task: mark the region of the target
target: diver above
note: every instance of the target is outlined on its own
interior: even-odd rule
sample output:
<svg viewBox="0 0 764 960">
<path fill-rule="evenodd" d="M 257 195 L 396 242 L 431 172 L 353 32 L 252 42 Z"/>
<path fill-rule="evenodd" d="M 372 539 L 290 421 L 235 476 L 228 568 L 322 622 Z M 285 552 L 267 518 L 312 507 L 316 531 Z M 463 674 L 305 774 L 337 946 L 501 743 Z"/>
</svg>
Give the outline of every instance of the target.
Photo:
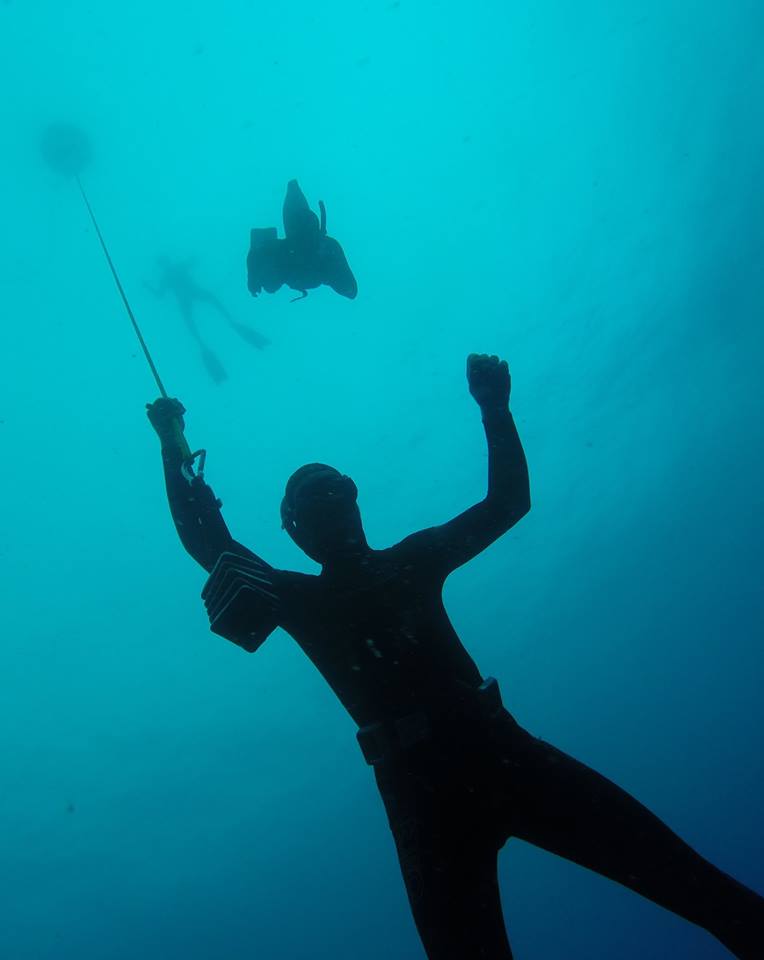
<svg viewBox="0 0 764 960">
<path fill-rule="evenodd" d="M 227 325 L 249 344 L 259 350 L 263 349 L 270 343 L 265 337 L 253 329 L 233 320 L 231 315 L 218 296 L 201 286 L 194 277 L 192 271 L 194 259 L 172 260 L 166 256 L 160 256 L 156 262 L 159 272 L 159 281 L 156 285 L 148 283 L 144 285 L 155 297 L 162 298 L 169 293 L 174 297 L 182 318 L 190 334 L 198 344 L 204 366 L 211 379 L 216 383 L 220 383 L 227 379 L 227 374 L 221 362 L 200 335 L 195 318 L 195 308 L 197 304 L 209 306 L 226 321 Z"/>
<path fill-rule="evenodd" d="M 301 294 L 296 299 L 303 299 L 308 295 L 307 291 L 326 284 L 343 296 L 353 300 L 357 294 L 357 285 L 339 242 L 326 234 L 326 210 L 323 202 L 319 201 L 320 217 L 312 211 L 295 179 L 288 182 L 283 208 L 284 239 L 278 239 L 276 227 L 251 229 L 250 248 L 247 259 L 248 287 L 251 294 L 256 297 L 264 290 L 273 294 L 284 284 Z"/>
<path fill-rule="evenodd" d="M 507 365 L 496 357 L 472 354 L 466 363 L 469 390 L 480 409 L 488 447 L 487 495 L 452 520 L 414 533 L 392 547 L 375 550 L 366 541 L 353 480 L 326 464 L 306 464 L 289 478 L 281 507 L 281 524 L 293 541 L 322 568 L 316 576 L 275 569 L 231 537 L 211 488 L 184 469 L 183 408 L 176 400 L 162 399 L 149 406 L 149 418 L 160 437 L 167 490 L 173 519 L 185 549 L 211 574 L 202 593 L 213 630 L 249 650 L 255 650 L 278 625 L 290 635 L 318 669 L 359 728 L 357 736 L 365 761 L 372 767 L 387 813 L 415 921 L 429 960 L 510 960 L 512 955 L 503 920 L 497 872 L 497 853 L 510 837 L 517 837 L 612 879 L 711 932 L 741 960 L 760 960 L 764 955 L 764 900 L 707 861 L 629 794 L 599 774 L 524 730 L 503 706 L 497 681 L 483 676 L 456 633 L 442 602 L 445 579 L 508 531 L 530 510 L 529 477 L 524 453 L 509 407 L 510 377 Z"/>
</svg>

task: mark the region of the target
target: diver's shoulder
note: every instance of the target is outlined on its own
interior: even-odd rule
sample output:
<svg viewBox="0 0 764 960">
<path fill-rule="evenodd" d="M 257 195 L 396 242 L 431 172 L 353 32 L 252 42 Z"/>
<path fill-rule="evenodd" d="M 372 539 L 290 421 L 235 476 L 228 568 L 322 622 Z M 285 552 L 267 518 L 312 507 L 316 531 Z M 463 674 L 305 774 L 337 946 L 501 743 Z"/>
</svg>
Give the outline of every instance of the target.
<svg viewBox="0 0 764 960">
<path fill-rule="evenodd" d="M 419 552 L 419 537 L 417 533 L 413 533 L 408 535 L 401 540 L 386 548 L 375 552 L 381 562 L 389 562 L 399 564 L 408 564 L 414 561 Z"/>
</svg>

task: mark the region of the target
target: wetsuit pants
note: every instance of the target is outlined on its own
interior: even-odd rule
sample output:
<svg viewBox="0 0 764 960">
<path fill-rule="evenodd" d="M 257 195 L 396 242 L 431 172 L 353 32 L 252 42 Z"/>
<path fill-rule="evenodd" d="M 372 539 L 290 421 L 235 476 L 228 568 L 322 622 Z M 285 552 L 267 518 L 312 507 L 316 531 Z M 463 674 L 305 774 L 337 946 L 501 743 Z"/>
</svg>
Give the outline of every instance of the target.
<svg viewBox="0 0 764 960">
<path fill-rule="evenodd" d="M 764 900 L 706 861 L 641 804 L 604 777 L 522 729 L 505 710 L 492 720 L 442 733 L 428 745 L 384 760 L 374 770 L 394 837 L 413 916 L 429 960 L 508 960 L 512 957 L 501 910 L 497 872 L 497 853 L 509 837 L 517 837 L 611 878 L 714 934 L 740 958 L 764 958 Z"/>
</svg>

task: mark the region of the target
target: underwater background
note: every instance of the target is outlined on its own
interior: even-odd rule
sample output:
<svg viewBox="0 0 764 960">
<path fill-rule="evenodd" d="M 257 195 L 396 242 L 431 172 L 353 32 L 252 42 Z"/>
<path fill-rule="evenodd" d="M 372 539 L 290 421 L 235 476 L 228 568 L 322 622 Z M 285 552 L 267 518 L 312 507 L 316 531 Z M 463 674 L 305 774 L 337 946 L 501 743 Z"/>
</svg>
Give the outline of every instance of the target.
<svg viewBox="0 0 764 960">
<path fill-rule="evenodd" d="M 522 725 L 625 786 L 710 860 L 761 892 L 764 888 L 764 730 L 762 421 L 764 10 L 759 2 L 476 0 L 468 5 L 419 0 L 271 4 L 4 0 L 0 7 L 0 382 L 2 625 L 0 648 L 0 951 L 4 960 L 273 958 L 422 959 L 381 802 L 355 742 L 354 726 L 297 646 L 279 631 L 253 656 L 209 633 L 199 595 L 205 575 L 180 548 L 166 507 L 158 445 L 143 408 L 157 396 L 75 186 L 46 168 L 38 149 L 41 130 L 54 121 L 86 129 L 95 154 L 83 180 L 168 390 L 185 402 L 189 443 L 209 448 L 207 474 L 234 535 L 278 567 L 315 570 L 278 526 L 285 477 L 306 460 L 331 462 L 356 479 L 370 544 L 380 547 L 462 510 L 485 493 L 485 439 L 463 370 L 468 352 L 498 353 L 511 363 L 514 411 L 531 467 L 533 510 L 511 533 L 447 582 L 446 608 L 483 673 L 499 677 L 506 705 Z M 727 957 L 712 937 L 608 881 L 513 839 L 499 861 L 508 930 L 518 959 Z M 288 291 L 251 299 L 244 269 L 250 226 L 278 226 L 285 183 L 296 176 L 314 209 L 321 198 L 361 289 L 353 303 L 323 287 L 291 306 Z M 149 293 L 160 255 L 194 259 L 194 277 L 272 343 L 261 352 L 240 341 L 215 312 L 199 308 L 200 332 L 229 375 L 213 384 L 172 300 Z"/>
</svg>

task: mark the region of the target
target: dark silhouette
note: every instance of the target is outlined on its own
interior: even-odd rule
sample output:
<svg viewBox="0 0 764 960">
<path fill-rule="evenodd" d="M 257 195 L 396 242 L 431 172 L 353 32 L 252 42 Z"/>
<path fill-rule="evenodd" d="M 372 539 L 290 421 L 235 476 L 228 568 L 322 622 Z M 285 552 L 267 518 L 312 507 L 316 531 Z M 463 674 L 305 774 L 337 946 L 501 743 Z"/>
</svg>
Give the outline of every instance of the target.
<svg viewBox="0 0 764 960">
<path fill-rule="evenodd" d="M 44 159 L 52 169 L 66 177 L 79 177 L 92 160 L 92 148 L 88 137 L 80 128 L 68 123 L 54 123 L 47 126 L 41 136 L 40 147 Z"/>
<path fill-rule="evenodd" d="M 226 371 L 217 357 L 201 338 L 194 316 L 195 304 L 205 304 L 213 308 L 241 338 L 257 349 L 263 349 L 270 342 L 256 331 L 233 320 L 229 312 L 217 296 L 200 286 L 191 274 L 194 260 L 174 261 L 165 256 L 157 258 L 157 265 L 160 271 L 159 283 L 156 287 L 146 283 L 147 288 L 156 296 L 160 298 L 169 292 L 174 296 L 180 313 L 189 331 L 199 345 L 203 362 L 208 373 L 214 382 L 219 383 L 227 378 Z"/>
<path fill-rule="evenodd" d="M 509 837 L 518 837 L 615 880 L 712 933 L 738 957 L 750 960 L 764 956 L 764 900 L 701 857 L 640 803 L 604 777 L 521 728 L 503 706 L 496 680 L 484 678 L 456 635 L 441 601 L 444 582 L 451 572 L 474 557 L 518 522 L 530 509 L 529 481 L 524 453 L 509 408 L 510 379 L 507 365 L 494 357 L 472 355 L 468 360 L 468 387 L 480 407 L 488 445 L 488 489 L 485 498 L 445 524 L 415 533 L 391 548 L 375 550 L 366 543 L 353 481 L 326 464 L 308 464 L 288 480 L 281 510 L 284 530 L 323 569 L 313 576 L 274 569 L 230 536 L 213 493 L 201 478 L 183 478 L 182 406 L 175 400 L 160 400 L 149 407 L 149 418 L 160 436 L 169 504 L 182 544 L 211 574 L 203 594 L 213 630 L 254 651 L 277 625 L 289 633 L 314 663 L 359 727 L 358 739 L 384 801 L 417 927 L 430 960 L 507 960 L 512 956 L 504 925 L 497 881 L 497 853 Z"/>
<path fill-rule="evenodd" d="M 307 201 L 296 180 L 290 180 L 283 206 L 284 239 L 278 239 L 276 228 L 254 228 L 250 234 L 250 249 L 247 257 L 248 287 L 253 296 L 258 296 L 263 289 L 269 293 L 275 292 L 284 284 L 302 294 L 297 299 L 305 299 L 308 290 L 326 284 L 343 296 L 354 300 L 357 294 L 357 285 L 340 244 L 326 233 L 326 210 L 323 202 L 319 201 L 320 217 L 310 210 Z"/>
</svg>

